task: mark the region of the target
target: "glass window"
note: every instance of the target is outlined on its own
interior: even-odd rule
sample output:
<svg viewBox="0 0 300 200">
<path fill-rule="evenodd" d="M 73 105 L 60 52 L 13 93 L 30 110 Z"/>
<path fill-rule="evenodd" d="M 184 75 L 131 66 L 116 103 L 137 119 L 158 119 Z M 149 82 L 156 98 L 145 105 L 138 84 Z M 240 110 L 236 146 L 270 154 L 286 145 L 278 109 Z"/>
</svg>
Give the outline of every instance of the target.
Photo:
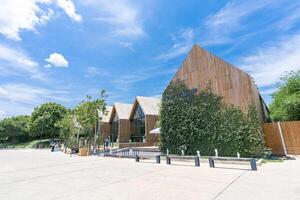
<svg viewBox="0 0 300 200">
<path fill-rule="evenodd" d="M 143 142 L 143 139 L 145 135 L 145 117 L 144 113 L 139 105 L 138 106 L 135 112 L 133 120 L 131 122 L 132 131 L 131 136 L 131 141 L 134 142 Z"/>
<path fill-rule="evenodd" d="M 113 142 L 116 142 L 118 137 L 118 133 L 119 119 L 117 114 L 115 112 L 115 115 L 112 123 L 111 124 L 111 137 L 113 138 L 111 138 Z"/>
</svg>

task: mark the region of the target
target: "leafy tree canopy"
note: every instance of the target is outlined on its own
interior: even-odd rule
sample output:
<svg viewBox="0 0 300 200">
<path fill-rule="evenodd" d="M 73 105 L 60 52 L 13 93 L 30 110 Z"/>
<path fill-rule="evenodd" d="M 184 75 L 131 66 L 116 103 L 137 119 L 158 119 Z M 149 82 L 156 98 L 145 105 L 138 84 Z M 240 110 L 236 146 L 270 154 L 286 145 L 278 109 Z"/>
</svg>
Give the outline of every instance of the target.
<svg viewBox="0 0 300 200">
<path fill-rule="evenodd" d="M 14 117 L 6 118 L 0 121 L 0 137 L 2 140 L 6 140 L 10 142 L 20 141 L 25 141 L 29 139 L 30 139 L 29 131 L 30 127 L 30 116 L 22 115 Z"/>
<path fill-rule="evenodd" d="M 78 123 L 82 126 L 83 131 L 89 141 L 94 135 L 94 131 L 96 127 L 98 124 L 98 122 L 102 120 L 101 114 L 105 113 L 106 111 L 106 107 L 105 98 L 106 96 L 105 91 L 101 91 L 101 98 L 99 99 L 94 100 L 89 96 L 88 95 L 86 100 L 81 102 L 74 110 L 76 119 Z"/>
<path fill-rule="evenodd" d="M 55 103 L 46 103 L 34 108 L 34 109 L 33 113 L 32 111 L 31 122 L 31 132 L 35 137 L 40 136 L 41 132 L 43 134 L 42 137 L 47 138 L 53 138 L 58 137 L 60 132 L 59 125 L 60 120 L 62 120 L 67 113 L 67 109 L 63 106 L 59 104 Z"/>
<path fill-rule="evenodd" d="M 291 72 L 282 78 L 283 82 L 279 87 L 278 91 L 277 91 L 272 95 L 273 97 L 273 101 L 270 106 L 271 116 L 274 121 L 283 121 L 296 120 L 300 120 L 300 71 L 296 72 Z"/>
</svg>

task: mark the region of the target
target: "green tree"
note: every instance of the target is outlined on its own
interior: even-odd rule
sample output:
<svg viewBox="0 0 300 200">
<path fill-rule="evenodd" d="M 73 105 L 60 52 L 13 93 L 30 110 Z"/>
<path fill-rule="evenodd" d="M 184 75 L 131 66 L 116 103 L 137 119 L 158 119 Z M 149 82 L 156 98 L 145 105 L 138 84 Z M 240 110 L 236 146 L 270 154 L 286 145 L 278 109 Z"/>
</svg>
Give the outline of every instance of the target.
<svg viewBox="0 0 300 200">
<path fill-rule="evenodd" d="M 277 121 L 300 120 L 300 71 L 296 72 L 293 72 L 293 71 L 288 74 L 282 78 L 283 82 L 280 85 L 278 91 L 277 91 L 272 95 L 273 99 L 273 101 L 270 106 L 270 110 L 272 119 L 275 121 Z"/>
<path fill-rule="evenodd" d="M 67 113 L 67 109 L 63 106 L 59 104 L 55 103 L 45 103 L 35 108 L 33 112 L 32 111 L 31 122 L 31 132 L 34 137 L 40 137 L 43 133 L 42 137 L 45 138 L 52 138 L 59 137 L 60 132 L 60 128 L 59 124 L 60 120 L 62 120 Z"/>
<path fill-rule="evenodd" d="M 105 98 L 106 96 L 105 91 L 101 91 L 100 99 L 92 100 L 91 96 L 87 96 L 86 100 L 81 102 L 75 109 L 75 113 L 76 119 L 81 126 L 82 126 L 82 130 L 86 139 L 90 142 L 94 141 L 95 143 L 98 139 L 93 136 L 97 135 L 95 133 L 97 125 L 102 119 L 100 113 L 105 113 L 106 111 L 106 107 Z"/>
<path fill-rule="evenodd" d="M 232 106 L 225 106 L 222 102 L 221 96 L 214 95 L 209 87 L 201 91 L 190 90 L 181 82 L 177 82 L 169 85 L 165 91 L 162 98 L 161 114 L 160 118 L 161 126 L 161 149 L 165 152 L 167 148 L 172 153 L 180 153 L 182 149 L 188 154 L 195 154 L 198 149 L 205 155 L 213 155 L 215 148 L 219 150 L 220 155 L 229 156 L 236 156 L 237 151 L 243 156 L 260 156 L 264 151 L 264 141 L 260 123 L 254 106 L 251 106 L 247 113 L 243 113 L 239 108 Z"/>
<path fill-rule="evenodd" d="M 75 116 L 71 113 L 73 112 L 68 112 L 64 117 L 63 119 L 59 121 L 60 135 L 60 137 L 63 141 L 68 147 L 73 148 L 77 147 L 77 139 L 78 127 L 75 127 L 74 120 Z"/>
<path fill-rule="evenodd" d="M 29 132 L 30 126 L 30 116 L 24 115 L 19 115 L 19 116 L 7 118 L 4 118 L 4 119 L 0 121 L 0 136 L 1 140 L 6 140 L 6 138 L 8 142 L 20 142 L 27 141 L 31 139 Z"/>
</svg>

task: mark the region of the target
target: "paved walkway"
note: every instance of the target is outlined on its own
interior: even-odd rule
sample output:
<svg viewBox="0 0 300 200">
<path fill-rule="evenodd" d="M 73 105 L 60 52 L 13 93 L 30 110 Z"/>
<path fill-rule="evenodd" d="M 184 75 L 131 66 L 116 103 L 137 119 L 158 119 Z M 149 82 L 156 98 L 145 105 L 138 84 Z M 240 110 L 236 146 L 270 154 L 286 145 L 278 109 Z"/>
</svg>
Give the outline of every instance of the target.
<svg viewBox="0 0 300 200">
<path fill-rule="evenodd" d="M 238 166 L 245 169 L 238 169 L 237 166 L 221 165 L 218 166 L 227 168 L 220 168 L 210 169 L 205 162 L 200 168 L 193 167 L 191 163 L 174 163 L 175 165 L 168 166 L 164 164 L 144 163 L 146 162 L 136 163 L 130 159 L 124 159 L 93 157 L 85 157 L 71 156 L 58 152 L 53 153 L 45 150 L 0 150 L 0 200 L 54 200 L 58 199 L 67 200 L 79 199 L 94 200 L 110 199 L 117 200 L 147 200 L 160 199 L 164 200 L 185 199 L 189 200 L 194 199 L 200 200 L 223 199 L 250 199 L 254 199 L 258 200 L 263 199 L 285 199 L 300 199 L 300 160 L 287 161 L 283 163 L 269 163 L 262 166 L 255 172 L 247 170 L 249 166 Z"/>
</svg>

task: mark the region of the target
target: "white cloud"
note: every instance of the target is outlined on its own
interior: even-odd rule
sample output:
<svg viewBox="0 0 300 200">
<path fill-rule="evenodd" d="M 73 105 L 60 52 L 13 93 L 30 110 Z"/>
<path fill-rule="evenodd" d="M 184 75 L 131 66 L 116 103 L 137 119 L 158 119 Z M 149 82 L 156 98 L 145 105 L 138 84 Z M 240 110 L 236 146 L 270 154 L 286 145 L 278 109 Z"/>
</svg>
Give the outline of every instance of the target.
<svg viewBox="0 0 300 200">
<path fill-rule="evenodd" d="M 81 15 L 80 15 L 76 13 L 76 9 L 73 2 L 70 0 L 56 0 L 57 6 L 63 9 L 69 17 L 75 21 L 80 22 L 78 21 L 82 21 L 82 19 Z"/>
<path fill-rule="evenodd" d="M 280 81 L 280 77 L 285 74 L 285 72 L 300 70 L 300 33 L 293 35 L 287 36 L 277 41 L 270 43 L 266 44 L 259 48 L 251 55 L 242 58 L 238 64 L 243 70 L 248 71 L 254 78 L 259 87 L 270 86 L 275 84 Z"/>
<path fill-rule="evenodd" d="M 140 10 L 125 0 L 116 0 L 112 1 L 102 0 L 88 0 L 86 3 L 95 7 L 100 11 L 95 19 L 101 22 L 111 25 L 113 30 L 112 32 L 117 35 L 126 36 L 139 36 L 144 35 L 144 31 L 142 25 L 140 13 Z"/>
<path fill-rule="evenodd" d="M 261 9 L 274 2 L 274 0 L 268 0 L 246 1 L 241 1 L 231 0 L 222 8 L 216 13 L 207 17 L 206 21 L 204 23 L 203 30 L 201 35 L 203 39 L 202 40 L 202 45 L 208 45 L 223 44 L 227 43 L 232 42 L 233 38 L 232 37 L 232 33 L 239 31 L 244 27 L 242 23 L 244 19 L 254 14 Z"/>
<path fill-rule="evenodd" d="M 5 45 L 1 44 L 0 45 L 0 63 L 1 75 L 8 75 L 13 74 L 17 75 L 24 74 L 30 74 L 31 78 L 43 80 L 45 80 L 45 76 L 44 75 L 38 68 L 38 63 L 33 60 L 28 56 L 22 50 L 18 49 L 14 49 Z"/>
<path fill-rule="evenodd" d="M 133 46 L 133 44 L 129 42 L 121 42 L 119 43 L 122 47 L 127 48 L 132 51 L 134 51 Z"/>
<path fill-rule="evenodd" d="M 0 120 L 4 118 L 6 116 L 6 112 L 5 112 L 1 110 L 0 111 Z"/>
<path fill-rule="evenodd" d="M 296 1 L 288 5 L 291 5 L 286 7 L 288 8 L 284 9 L 281 8 L 281 10 L 283 10 L 285 14 L 282 18 L 281 16 L 280 19 L 278 23 L 275 25 L 277 26 L 279 30 L 284 30 L 284 31 L 288 30 L 292 28 L 296 25 L 299 24 L 300 18 L 300 2 L 298 1 Z"/>
<path fill-rule="evenodd" d="M 66 94 L 66 92 L 62 91 L 53 91 L 46 89 L 25 84 L 2 84 L 4 85 L 0 85 L 0 100 L 7 100 L 11 102 L 15 102 L 29 104 L 34 104 L 43 102 L 48 100 L 67 101 L 67 99 L 66 98 L 61 96 Z"/>
<path fill-rule="evenodd" d="M 101 68 L 92 67 L 88 67 L 85 73 L 85 77 L 88 78 L 98 76 L 107 76 L 111 74 L 107 71 Z"/>
<path fill-rule="evenodd" d="M 1 0 L 0 13 L 0 33 L 10 39 L 17 40 L 21 40 L 20 34 L 21 30 L 27 30 L 36 31 L 36 27 L 39 25 L 44 25 L 48 21 L 49 21 L 52 16 L 54 12 L 48 5 L 55 3 L 59 7 L 63 9 L 69 17 L 76 21 L 80 21 L 81 19 L 80 15 L 76 14 L 74 5 L 71 0 Z M 47 8 L 42 8 L 41 3 L 45 7 L 49 7 Z"/>
<path fill-rule="evenodd" d="M 48 58 L 44 59 L 50 64 L 45 65 L 45 67 L 52 67 L 50 66 L 59 67 L 68 67 L 69 63 L 68 62 L 64 57 L 62 54 L 57 53 L 54 53 L 50 54 Z"/>
<path fill-rule="evenodd" d="M 278 90 L 275 86 L 274 88 L 261 90 L 260 93 L 262 95 L 270 95 L 277 91 Z"/>
<path fill-rule="evenodd" d="M 171 49 L 166 53 L 162 54 L 158 56 L 158 59 L 167 60 L 169 60 L 186 53 L 190 50 L 195 42 L 195 33 L 193 29 L 189 28 L 179 32 L 178 34 L 172 36 L 174 43 Z"/>
<path fill-rule="evenodd" d="M 67 93 L 66 91 L 52 90 L 47 89 L 33 86 L 25 84 L 17 84 L 9 83 L 0 85 L 0 110 L 4 111 L 8 116 L 20 114 L 30 114 L 34 107 L 38 105 L 49 101 L 64 102 L 68 102 Z"/>
</svg>

